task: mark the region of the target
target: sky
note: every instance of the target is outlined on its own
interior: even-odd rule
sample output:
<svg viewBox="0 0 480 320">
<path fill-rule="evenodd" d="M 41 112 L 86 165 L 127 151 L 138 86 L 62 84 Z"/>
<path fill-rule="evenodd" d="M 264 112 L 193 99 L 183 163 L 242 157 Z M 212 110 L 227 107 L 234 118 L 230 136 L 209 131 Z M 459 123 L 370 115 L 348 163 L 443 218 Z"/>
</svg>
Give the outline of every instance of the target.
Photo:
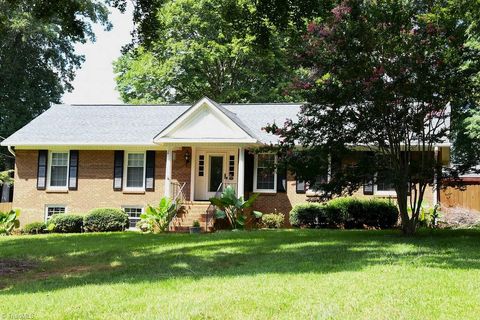
<svg viewBox="0 0 480 320">
<path fill-rule="evenodd" d="M 124 14 L 120 13 L 117 9 L 111 8 L 110 21 L 114 27 L 109 31 L 105 31 L 101 25 L 94 25 L 94 29 L 96 36 L 96 43 L 88 42 L 84 44 L 77 44 L 75 47 L 76 52 L 85 56 L 85 61 L 80 69 L 77 70 L 75 79 L 72 84 L 75 89 L 71 92 L 66 92 L 62 98 L 64 104 L 97 104 L 120 103 L 122 102 L 118 93 L 115 88 L 114 76 L 112 62 L 122 55 L 120 51 L 123 45 L 127 44 L 131 41 L 131 37 L 130 33 L 133 29 L 132 12 L 132 8 L 130 5 Z"/>
</svg>

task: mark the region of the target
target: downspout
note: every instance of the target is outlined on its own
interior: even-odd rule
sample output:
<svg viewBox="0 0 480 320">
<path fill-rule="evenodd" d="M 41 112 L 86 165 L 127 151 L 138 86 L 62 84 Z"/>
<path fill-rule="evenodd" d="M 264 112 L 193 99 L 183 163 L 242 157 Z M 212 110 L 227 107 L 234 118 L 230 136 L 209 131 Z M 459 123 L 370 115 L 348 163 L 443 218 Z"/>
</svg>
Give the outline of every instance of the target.
<svg viewBox="0 0 480 320">
<path fill-rule="evenodd" d="M 16 157 L 16 155 L 12 148 L 12 146 L 8 145 L 7 148 L 10 153 L 15 157 Z"/>
</svg>

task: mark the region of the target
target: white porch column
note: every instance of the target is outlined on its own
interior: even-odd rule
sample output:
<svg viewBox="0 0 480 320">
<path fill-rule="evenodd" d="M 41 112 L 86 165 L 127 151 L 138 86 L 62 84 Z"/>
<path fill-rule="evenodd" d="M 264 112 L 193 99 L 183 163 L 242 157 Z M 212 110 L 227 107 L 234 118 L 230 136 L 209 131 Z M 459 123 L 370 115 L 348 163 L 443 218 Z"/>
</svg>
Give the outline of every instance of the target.
<svg viewBox="0 0 480 320">
<path fill-rule="evenodd" d="M 438 177 L 436 167 L 434 171 L 433 191 L 433 197 L 432 202 L 434 206 L 438 204 Z M 434 148 L 434 161 L 435 167 L 437 166 L 439 153 L 439 148 L 440 147 L 436 146 Z"/>
<path fill-rule="evenodd" d="M 166 162 L 165 181 L 164 195 L 167 197 L 171 197 L 171 189 L 172 169 L 173 153 L 171 148 L 167 149 Z"/>
<path fill-rule="evenodd" d="M 192 145 L 191 150 L 191 170 L 190 193 L 190 201 L 194 201 L 195 184 L 196 166 L 196 150 L 195 146 Z"/>
<path fill-rule="evenodd" d="M 238 197 L 243 197 L 244 195 L 244 189 L 245 169 L 245 165 L 244 167 L 245 161 L 245 149 L 242 147 L 239 148 L 238 170 L 237 189 Z"/>
</svg>

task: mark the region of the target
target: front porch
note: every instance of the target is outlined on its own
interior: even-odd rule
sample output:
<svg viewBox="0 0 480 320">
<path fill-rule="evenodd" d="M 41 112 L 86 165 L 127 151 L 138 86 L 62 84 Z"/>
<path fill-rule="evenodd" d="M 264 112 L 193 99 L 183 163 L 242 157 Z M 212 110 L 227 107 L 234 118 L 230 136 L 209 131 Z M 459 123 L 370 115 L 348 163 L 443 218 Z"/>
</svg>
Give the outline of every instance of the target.
<svg viewBox="0 0 480 320">
<path fill-rule="evenodd" d="M 181 192 L 185 200 L 192 201 L 207 201 L 212 197 L 221 192 L 228 186 L 233 187 L 238 196 L 244 196 L 245 184 L 245 147 L 206 146 L 189 146 L 175 150 L 171 148 L 167 150 L 165 172 L 165 182 L 164 195 L 173 199 L 178 198 Z M 173 157 L 183 156 L 185 162 L 185 166 L 190 166 L 190 171 L 189 176 L 177 177 L 173 170 L 173 163 L 179 161 Z M 184 188 L 189 188 L 188 193 Z"/>
<path fill-rule="evenodd" d="M 245 157 L 246 149 L 242 146 L 230 146 L 220 145 L 214 146 L 192 145 L 187 147 L 175 148 L 169 148 L 166 155 L 164 196 L 170 197 L 181 204 L 179 212 L 172 222 L 170 230 L 180 232 L 188 232 L 189 228 L 195 221 L 199 222 L 203 231 L 209 231 L 213 229 L 214 215 L 214 209 L 208 200 L 212 197 L 218 197 L 225 188 L 229 186 L 233 188 L 239 197 L 244 196 L 245 184 Z M 189 169 L 189 175 L 183 174 L 179 175 L 179 170 L 173 168 L 183 161 L 177 157 L 182 157 L 185 164 Z"/>
</svg>

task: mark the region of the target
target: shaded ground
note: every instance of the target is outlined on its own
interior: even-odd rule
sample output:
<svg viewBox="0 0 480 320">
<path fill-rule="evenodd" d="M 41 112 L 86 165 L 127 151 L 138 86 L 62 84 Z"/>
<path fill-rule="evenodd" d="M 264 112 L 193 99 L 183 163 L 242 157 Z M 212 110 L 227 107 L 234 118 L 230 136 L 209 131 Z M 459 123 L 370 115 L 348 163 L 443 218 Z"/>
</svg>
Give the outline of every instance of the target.
<svg viewBox="0 0 480 320">
<path fill-rule="evenodd" d="M 24 273 L 29 270 L 33 268 L 35 264 L 33 262 L 29 261 L 14 259 L 0 259 L 0 277 L 12 274 L 20 273 Z"/>
<path fill-rule="evenodd" d="M 24 268 L 0 278 L 0 297 L 3 301 L 0 312 L 28 314 L 35 318 L 196 318 L 233 319 L 244 318 L 271 319 L 314 318 L 363 319 L 420 318 L 475 318 L 480 310 L 480 232 L 476 230 L 449 230 L 425 231 L 414 237 L 403 237 L 395 231 L 314 230 L 231 232 L 202 235 L 170 234 L 166 235 L 145 235 L 134 233 L 23 236 L 0 238 L 0 261 L 14 261 L 27 263 Z"/>
</svg>

